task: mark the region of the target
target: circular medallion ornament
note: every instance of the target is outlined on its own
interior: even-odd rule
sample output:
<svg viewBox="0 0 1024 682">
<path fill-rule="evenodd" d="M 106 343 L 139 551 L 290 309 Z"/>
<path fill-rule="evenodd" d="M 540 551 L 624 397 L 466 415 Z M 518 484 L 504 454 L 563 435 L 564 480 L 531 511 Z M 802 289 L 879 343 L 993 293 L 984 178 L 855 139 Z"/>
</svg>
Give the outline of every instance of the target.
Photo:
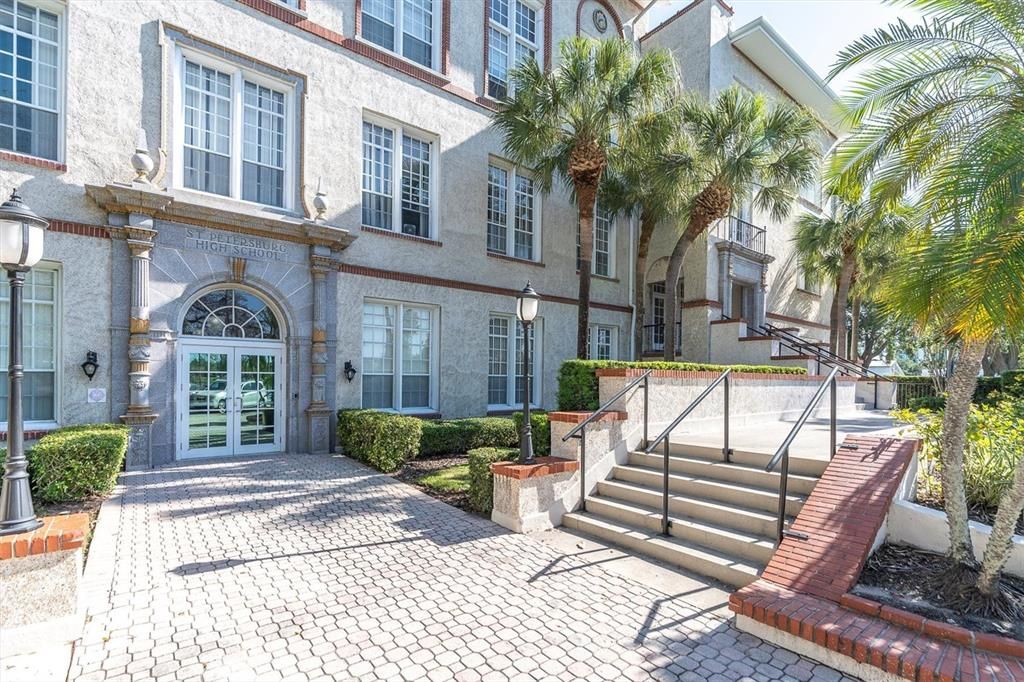
<svg viewBox="0 0 1024 682">
<path fill-rule="evenodd" d="M 608 25 L 608 18 L 606 13 L 601 9 L 595 9 L 592 16 L 593 22 L 598 31 L 602 33 L 606 32 Z"/>
</svg>

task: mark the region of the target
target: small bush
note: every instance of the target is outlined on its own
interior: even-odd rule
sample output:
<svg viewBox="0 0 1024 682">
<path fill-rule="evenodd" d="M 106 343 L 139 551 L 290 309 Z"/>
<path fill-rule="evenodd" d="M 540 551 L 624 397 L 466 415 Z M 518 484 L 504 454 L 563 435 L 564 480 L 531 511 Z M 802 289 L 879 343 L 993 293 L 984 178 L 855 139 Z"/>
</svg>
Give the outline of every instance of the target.
<svg viewBox="0 0 1024 682">
<path fill-rule="evenodd" d="M 563 362 L 559 370 L 558 379 L 558 410 L 577 411 L 593 411 L 599 407 L 598 379 L 595 373 L 597 369 L 612 368 L 630 368 L 687 371 L 700 371 L 723 372 L 728 366 L 708 364 L 658 361 L 598 361 L 573 359 Z M 729 365 L 735 372 L 802 375 L 807 374 L 806 368 L 793 367 L 741 365 Z"/>
<path fill-rule="evenodd" d="M 408 460 L 414 458 L 418 452 L 423 423 L 421 419 L 372 410 L 340 410 L 338 416 L 338 439 L 346 454 L 384 473 L 394 472 Z"/>
<path fill-rule="evenodd" d="M 490 470 L 490 464 L 501 461 L 511 461 L 517 457 L 518 451 L 513 448 L 493 448 L 489 447 L 471 450 L 468 454 L 469 462 L 469 499 L 470 505 L 475 511 L 489 515 L 493 508 L 493 475 Z"/>
<path fill-rule="evenodd" d="M 44 435 L 27 453 L 33 496 L 41 502 L 56 503 L 79 501 L 93 496 L 109 494 L 115 486 L 118 474 L 122 469 L 128 445 L 129 430 L 127 426 L 116 424 L 88 424 L 61 428 Z"/>
<path fill-rule="evenodd" d="M 531 410 L 531 425 L 535 455 L 540 456 L 545 456 L 550 455 L 551 448 L 550 437 L 550 424 L 547 412 Z M 516 441 L 512 444 L 518 444 L 523 424 L 523 412 L 517 412 L 512 415 L 514 423 L 516 435 Z"/>
<path fill-rule="evenodd" d="M 972 398 L 972 402 L 979 404 L 990 402 L 997 402 L 999 397 L 999 391 L 1001 391 L 1003 384 L 1001 377 L 979 377 L 975 391 Z"/>
<path fill-rule="evenodd" d="M 419 446 L 419 456 L 425 456 L 454 453 L 465 453 L 473 449 L 483 447 L 508 447 L 518 444 L 518 430 L 512 419 L 501 417 L 485 417 L 438 421 L 427 421 L 423 423 L 422 434 Z"/>
<path fill-rule="evenodd" d="M 907 409 L 915 411 L 922 410 L 943 410 L 945 406 L 945 395 L 936 395 L 934 396 L 926 396 L 910 399 L 907 403 Z"/>
<path fill-rule="evenodd" d="M 1024 400 L 1024 370 L 1015 370 L 1003 372 L 1000 378 L 1002 382 L 1001 390 L 1004 396 Z"/>
</svg>

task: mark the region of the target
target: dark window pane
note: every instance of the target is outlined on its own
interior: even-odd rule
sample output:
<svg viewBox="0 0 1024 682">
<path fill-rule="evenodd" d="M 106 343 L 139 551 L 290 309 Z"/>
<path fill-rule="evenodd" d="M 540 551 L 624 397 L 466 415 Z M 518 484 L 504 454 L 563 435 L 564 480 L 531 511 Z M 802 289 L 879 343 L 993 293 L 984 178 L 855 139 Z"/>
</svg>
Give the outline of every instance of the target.
<svg viewBox="0 0 1024 682">
<path fill-rule="evenodd" d="M 243 166 L 242 187 L 243 199 L 268 205 L 283 206 L 283 184 L 284 174 L 283 170 L 258 165 L 254 163 L 244 162 Z"/>
<path fill-rule="evenodd" d="M 378 19 L 363 12 L 362 17 L 362 34 L 365 39 L 389 50 L 394 50 L 394 28 Z"/>
<path fill-rule="evenodd" d="M 408 34 L 404 35 L 403 55 L 409 59 L 430 68 L 432 64 L 432 52 L 431 45 Z"/>
</svg>

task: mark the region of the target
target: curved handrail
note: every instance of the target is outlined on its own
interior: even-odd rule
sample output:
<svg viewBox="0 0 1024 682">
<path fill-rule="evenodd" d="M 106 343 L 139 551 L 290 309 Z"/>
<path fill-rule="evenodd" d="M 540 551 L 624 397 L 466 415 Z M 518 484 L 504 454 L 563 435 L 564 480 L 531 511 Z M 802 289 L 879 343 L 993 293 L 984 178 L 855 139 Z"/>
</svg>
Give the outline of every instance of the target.
<svg viewBox="0 0 1024 682">
<path fill-rule="evenodd" d="M 644 451 L 646 454 L 650 454 L 657 445 L 667 438 L 674 429 L 721 383 L 726 380 L 733 370 L 731 368 L 727 368 L 682 412 L 681 412 L 661 434 L 648 444 Z"/>
<path fill-rule="evenodd" d="M 654 369 L 649 369 L 629 383 L 612 397 L 600 406 L 585 419 L 567 433 L 562 439 L 563 443 L 567 441 L 578 434 L 587 425 L 593 421 L 600 415 L 608 411 L 608 408 L 638 384 L 647 379 Z"/>
<path fill-rule="evenodd" d="M 831 385 L 839 370 L 839 367 L 834 367 L 827 377 L 823 380 L 808 404 L 805 408 L 789 433 L 766 466 L 765 471 L 770 472 L 776 467 L 811 414 L 817 406 L 823 396 L 826 389 Z"/>
</svg>

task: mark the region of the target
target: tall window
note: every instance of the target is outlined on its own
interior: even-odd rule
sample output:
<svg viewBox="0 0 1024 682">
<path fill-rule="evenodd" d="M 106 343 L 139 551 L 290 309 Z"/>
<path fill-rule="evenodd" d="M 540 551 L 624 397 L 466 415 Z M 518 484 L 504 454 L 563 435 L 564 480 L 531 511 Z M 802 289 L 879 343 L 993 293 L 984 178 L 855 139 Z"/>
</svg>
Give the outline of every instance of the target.
<svg viewBox="0 0 1024 682">
<path fill-rule="evenodd" d="M 432 178 L 433 146 L 431 142 L 397 128 L 364 121 L 363 135 L 362 225 L 425 238 L 432 238 Z M 400 140 L 401 165 L 395 164 L 396 144 Z M 400 200 L 400 210 L 396 211 L 395 206 Z M 395 190 L 400 187 L 400 197 Z"/>
<path fill-rule="evenodd" d="M 286 119 L 291 97 L 285 84 L 271 84 L 262 77 L 244 71 L 227 63 L 211 62 L 187 55 L 182 62 L 183 78 L 182 185 L 188 188 L 287 209 L 291 199 L 287 190 L 290 167 Z"/>
<path fill-rule="evenodd" d="M 597 204 L 595 208 L 593 229 L 594 233 L 591 270 L 592 274 L 604 277 L 614 277 L 615 218 L 612 212 Z M 577 222 L 577 270 L 581 264 L 581 254 L 580 250 L 581 238 L 579 222 Z"/>
<path fill-rule="evenodd" d="M 490 252 L 527 260 L 539 260 L 538 232 L 535 226 L 539 224 L 537 213 L 537 200 L 533 179 L 516 171 L 492 165 L 488 169 L 487 247 Z"/>
<path fill-rule="evenodd" d="M 490 0 L 490 9 L 488 25 L 488 96 L 495 98 L 501 98 L 507 95 L 509 87 L 509 70 L 524 60 L 530 58 L 537 59 L 540 49 L 540 41 L 541 30 L 538 10 L 534 4 L 520 0 Z"/>
<path fill-rule="evenodd" d="M 524 395 L 523 374 L 523 333 L 522 326 L 514 317 L 497 315 L 492 315 L 489 320 L 488 336 L 489 344 L 488 377 L 488 402 L 491 407 L 513 407 L 522 404 Z M 538 330 L 542 323 L 538 320 L 531 325 L 529 334 L 531 362 L 531 404 L 540 404 L 541 388 L 539 379 L 542 360 L 540 356 L 541 347 L 537 340 L 543 336 Z"/>
<path fill-rule="evenodd" d="M 589 329 L 588 340 L 588 358 L 595 360 L 609 360 L 616 359 L 617 355 L 617 327 L 606 325 L 591 325 Z"/>
<path fill-rule="evenodd" d="M 362 0 L 362 37 L 367 40 L 389 51 L 399 53 L 403 56 L 428 68 L 434 68 L 435 57 L 434 52 L 435 20 L 435 0 Z"/>
<path fill-rule="evenodd" d="M 23 299 L 24 359 L 23 401 L 24 419 L 28 422 L 47 423 L 56 421 L 56 354 L 57 324 L 56 313 L 58 298 L 58 274 L 55 270 L 38 267 L 27 273 Z M 10 319 L 9 304 L 9 287 L 4 277 L 0 287 L 0 329 L 9 330 Z M 6 420 L 7 410 L 7 381 L 0 382 L 0 421 Z M 8 362 L 8 336 L 5 332 L 0 337 L 0 366 L 6 367 Z"/>
<path fill-rule="evenodd" d="M 401 411 L 427 411 L 433 408 L 436 391 L 436 309 L 399 303 L 368 301 L 363 306 L 362 403 L 363 408 L 390 409 Z"/>
<path fill-rule="evenodd" d="M 59 154 L 60 81 L 59 70 L 61 47 L 61 16 L 17 0 L 0 0 L 0 149 L 57 161 Z"/>
</svg>

